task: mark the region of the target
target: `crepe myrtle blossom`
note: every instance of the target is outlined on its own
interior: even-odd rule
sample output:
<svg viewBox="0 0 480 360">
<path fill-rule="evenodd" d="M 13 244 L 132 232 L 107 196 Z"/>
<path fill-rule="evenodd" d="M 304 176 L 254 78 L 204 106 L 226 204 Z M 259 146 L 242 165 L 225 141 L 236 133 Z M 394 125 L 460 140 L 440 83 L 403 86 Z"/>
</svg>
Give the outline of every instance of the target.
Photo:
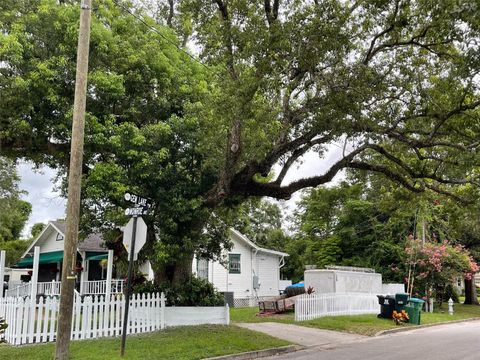
<svg viewBox="0 0 480 360">
<path fill-rule="evenodd" d="M 440 289 L 451 283 L 457 278 L 462 276 L 466 279 L 470 280 L 479 269 L 478 265 L 465 247 L 461 245 L 453 245 L 447 239 L 440 243 L 429 243 L 422 244 L 421 240 L 416 240 L 410 237 L 407 242 L 405 250 L 405 259 L 406 265 L 415 268 L 415 278 L 419 287 L 429 286 Z"/>
</svg>

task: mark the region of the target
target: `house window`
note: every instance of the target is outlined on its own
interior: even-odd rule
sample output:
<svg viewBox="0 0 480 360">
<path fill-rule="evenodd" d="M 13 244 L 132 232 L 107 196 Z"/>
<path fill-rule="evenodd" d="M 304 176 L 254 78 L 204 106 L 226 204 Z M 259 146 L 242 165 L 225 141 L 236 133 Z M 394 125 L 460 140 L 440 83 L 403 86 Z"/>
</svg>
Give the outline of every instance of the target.
<svg viewBox="0 0 480 360">
<path fill-rule="evenodd" d="M 63 241 L 64 239 L 63 235 L 59 233 L 57 233 L 56 237 L 56 241 Z"/>
<path fill-rule="evenodd" d="M 201 259 L 197 259 L 197 276 L 198 278 L 208 280 L 208 260 L 199 258 Z"/>
<path fill-rule="evenodd" d="M 234 274 L 240 274 L 241 272 L 241 264 L 240 259 L 241 255 L 239 254 L 229 254 L 229 273 Z"/>
</svg>

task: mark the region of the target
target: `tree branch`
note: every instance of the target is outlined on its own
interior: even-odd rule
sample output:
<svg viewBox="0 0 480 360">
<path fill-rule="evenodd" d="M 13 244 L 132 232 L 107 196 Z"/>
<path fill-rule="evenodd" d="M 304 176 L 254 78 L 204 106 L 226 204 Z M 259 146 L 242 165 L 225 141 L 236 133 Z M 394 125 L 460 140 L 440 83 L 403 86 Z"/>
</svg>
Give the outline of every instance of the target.
<svg viewBox="0 0 480 360">
<path fill-rule="evenodd" d="M 252 177 L 248 178 L 244 177 L 236 177 L 232 186 L 232 195 L 245 196 L 267 196 L 279 199 L 289 199 L 294 192 L 307 187 L 314 187 L 331 181 L 338 172 L 344 168 L 346 168 L 353 158 L 369 147 L 364 145 L 354 150 L 331 166 L 327 172 L 321 175 L 297 180 L 285 186 L 280 186 L 277 182 L 263 183 L 256 182 Z"/>
</svg>

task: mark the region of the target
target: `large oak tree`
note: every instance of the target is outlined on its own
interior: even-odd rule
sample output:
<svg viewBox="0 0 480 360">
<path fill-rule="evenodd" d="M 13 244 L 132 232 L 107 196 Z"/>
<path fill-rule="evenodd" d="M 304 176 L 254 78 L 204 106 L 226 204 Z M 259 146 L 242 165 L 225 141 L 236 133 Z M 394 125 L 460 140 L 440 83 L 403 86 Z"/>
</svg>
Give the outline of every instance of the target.
<svg viewBox="0 0 480 360">
<path fill-rule="evenodd" d="M 124 220 L 119 209 L 123 192 L 129 189 L 154 199 L 155 207 L 148 221 L 157 231 L 150 233 L 149 256 L 156 264 L 157 274 L 168 274 L 177 282 L 189 274 L 193 251 L 209 257 L 217 255 L 224 244 L 221 221 L 211 213 L 219 207 L 236 205 L 245 198 L 265 196 L 287 200 L 296 190 L 328 183 L 342 169 L 357 169 L 379 173 L 414 192 L 430 190 L 462 198 L 464 191 L 478 184 L 478 149 L 480 137 L 478 74 L 480 67 L 478 55 L 479 23 L 474 11 L 464 11 L 469 4 L 456 1 L 283 1 L 180 1 L 172 8 L 180 14 L 184 25 L 178 37 L 126 1 L 99 0 L 94 10 L 89 83 L 83 202 L 85 222 L 94 227 L 109 227 Z M 13 157 L 24 157 L 55 166 L 64 174 L 69 147 L 78 9 L 69 1 L 38 0 L 8 1 L 1 4 L 0 91 L 1 153 Z M 316 152 L 320 163 L 333 143 L 343 147 L 343 155 L 323 173 L 286 183 L 284 179 L 307 152 Z M 200 53 L 201 65 L 178 49 L 188 32 Z"/>
</svg>

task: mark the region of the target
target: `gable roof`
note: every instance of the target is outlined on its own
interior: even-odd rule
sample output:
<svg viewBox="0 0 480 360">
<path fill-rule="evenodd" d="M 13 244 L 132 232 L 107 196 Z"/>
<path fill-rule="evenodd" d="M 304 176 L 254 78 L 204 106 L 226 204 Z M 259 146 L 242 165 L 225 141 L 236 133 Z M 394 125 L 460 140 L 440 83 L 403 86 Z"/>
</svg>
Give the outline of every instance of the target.
<svg viewBox="0 0 480 360">
<path fill-rule="evenodd" d="M 99 233 L 92 233 L 87 236 L 83 241 L 80 240 L 77 245 L 77 251 L 98 251 L 100 252 L 109 250 L 103 245 L 103 236 Z M 22 256 L 23 257 L 28 254 L 31 250 L 44 235 L 48 229 L 52 229 L 56 231 L 65 237 L 65 222 L 60 221 L 50 221 L 45 227 L 36 239 L 35 239 Z"/>
<path fill-rule="evenodd" d="M 236 237 L 245 243 L 250 247 L 260 252 L 271 254 L 283 257 L 285 257 L 290 256 L 286 253 L 274 250 L 263 248 L 258 246 L 244 235 L 238 231 L 232 228 L 229 228 L 230 232 L 236 236 Z"/>
</svg>

